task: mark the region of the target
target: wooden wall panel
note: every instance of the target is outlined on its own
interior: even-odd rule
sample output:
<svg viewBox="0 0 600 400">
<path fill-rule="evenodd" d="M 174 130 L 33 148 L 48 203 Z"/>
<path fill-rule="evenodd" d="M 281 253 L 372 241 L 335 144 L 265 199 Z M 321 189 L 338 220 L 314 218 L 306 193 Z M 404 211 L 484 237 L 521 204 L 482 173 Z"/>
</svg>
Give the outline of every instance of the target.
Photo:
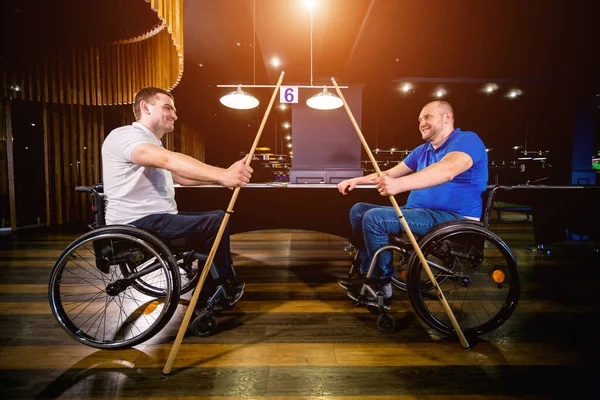
<svg viewBox="0 0 600 400">
<path fill-rule="evenodd" d="M 46 60 L 14 59 L 2 66 L 2 80 L 9 83 L 2 96 L 28 100 L 39 100 L 44 97 L 47 102 L 84 105 L 94 105 L 99 104 L 110 105 L 129 104 L 133 102 L 135 92 L 145 86 L 156 86 L 170 91 L 178 85 L 183 73 L 183 11 L 182 0 L 161 0 L 150 4 L 156 7 L 158 22 L 157 26 L 141 36 L 104 44 L 74 48 L 67 51 L 52 51 Z M 51 85 L 53 90 L 42 90 Z M 20 90 L 13 90 L 18 86 Z"/>
<path fill-rule="evenodd" d="M 114 42 L 84 46 L 67 50 L 50 49 L 44 59 L 36 58 L 35 54 L 20 58 L 16 57 L 0 60 L 0 100 L 10 113 L 10 100 L 16 99 L 42 102 L 46 193 L 46 221 L 47 225 L 66 224 L 91 218 L 88 197 L 75 192 L 76 185 L 91 185 L 102 181 L 101 147 L 105 136 L 104 106 L 123 105 L 119 110 L 123 124 L 130 124 L 134 119 L 131 107 L 136 92 L 144 86 L 154 86 L 169 90 L 177 86 L 183 73 L 183 0 L 144 0 L 157 14 L 157 25 L 143 35 Z M 181 143 L 182 152 L 204 160 L 203 136 L 184 124 L 180 124 L 177 140 Z M 172 133 L 167 140 L 167 148 L 173 148 L 175 141 Z M 13 215 L 15 206 L 14 193 L 10 201 Z M 14 163 L 9 160 L 9 169 L 14 168 Z M 8 118 L 7 129 L 12 128 Z"/>
<path fill-rule="evenodd" d="M 205 153 L 205 135 L 191 127 L 185 123 L 181 123 L 180 128 L 181 152 L 199 160 L 203 162 L 206 160 Z"/>
</svg>

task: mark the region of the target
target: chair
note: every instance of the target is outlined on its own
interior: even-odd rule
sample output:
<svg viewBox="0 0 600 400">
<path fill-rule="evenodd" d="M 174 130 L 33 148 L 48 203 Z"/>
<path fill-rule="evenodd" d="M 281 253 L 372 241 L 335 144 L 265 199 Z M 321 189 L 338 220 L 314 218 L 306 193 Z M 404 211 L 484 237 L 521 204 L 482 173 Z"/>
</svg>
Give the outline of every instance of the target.
<svg viewBox="0 0 600 400">
<path fill-rule="evenodd" d="M 502 325 L 510 316 L 516 307 L 520 294 L 520 279 L 518 267 L 514 256 L 504 241 L 488 229 L 493 200 L 498 186 L 491 185 L 483 193 L 483 205 L 481 221 L 463 220 L 446 222 L 435 227 L 424 236 L 414 235 L 429 266 L 465 335 L 476 336 L 490 332 Z M 388 313 L 383 305 L 383 295 L 371 279 L 380 254 L 385 251 L 391 251 L 399 256 L 395 259 L 396 274 L 391 280 L 393 288 L 406 292 L 415 311 L 428 326 L 445 335 L 455 335 L 454 329 L 434 290 L 434 286 L 425 271 L 407 235 L 390 236 L 391 244 L 378 249 L 375 253 L 359 295 L 353 298 L 354 305 L 365 305 L 365 298 L 377 298 L 377 307 L 370 306 L 371 310 L 379 314 L 377 324 L 380 331 L 389 333 L 395 329 L 395 318 Z M 351 277 L 359 264 L 358 255 L 356 250 L 348 276 Z"/>
<path fill-rule="evenodd" d="M 59 324 L 77 341 L 93 347 L 105 349 L 117 349 L 130 347 L 149 339 L 158 333 L 170 319 L 178 306 L 180 295 L 195 289 L 207 256 L 190 249 L 184 249 L 183 241 L 165 241 L 153 234 L 131 225 L 106 225 L 104 217 L 105 202 L 102 184 L 90 186 L 78 186 L 75 191 L 91 194 L 94 222 L 88 226 L 92 229 L 76 239 L 63 251 L 52 271 L 49 286 L 49 300 L 52 311 Z M 210 267 L 210 276 L 215 284 L 215 291 L 202 290 L 192 327 L 193 332 L 201 337 L 213 334 L 217 327 L 216 314 L 228 305 L 225 285 L 220 283 L 217 269 L 213 263 Z"/>
</svg>

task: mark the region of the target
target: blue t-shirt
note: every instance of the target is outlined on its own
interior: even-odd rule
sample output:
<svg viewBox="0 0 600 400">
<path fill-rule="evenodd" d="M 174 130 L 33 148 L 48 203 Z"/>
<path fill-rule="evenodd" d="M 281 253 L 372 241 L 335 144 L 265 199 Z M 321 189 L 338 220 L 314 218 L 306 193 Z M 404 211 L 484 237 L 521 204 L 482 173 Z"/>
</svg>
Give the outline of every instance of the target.
<svg viewBox="0 0 600 400">
<path fill-rule="evenodd" d="M 429 143 L 424 143 L 413 150 L 403 162 L 414 171 L 419 171 L 436 162 L 440 161 L 447 153 L 455 151 L 466 153 L 471 157 L 473 164 L 469 169 L 448 182 L 436 186 L 411 191 L 408 198 L 407 207 L 412 208 L 423 208 L 455 212 L 463 216 L 480 218 L 482 210 L 482 192 L 486 190 L 488 178 L 488 159 L 486 149 L 482 141 L 476 133 L 468 131 L 462 131 L 457 127 L 442 145 L 436 149 Z"/>
</svg>

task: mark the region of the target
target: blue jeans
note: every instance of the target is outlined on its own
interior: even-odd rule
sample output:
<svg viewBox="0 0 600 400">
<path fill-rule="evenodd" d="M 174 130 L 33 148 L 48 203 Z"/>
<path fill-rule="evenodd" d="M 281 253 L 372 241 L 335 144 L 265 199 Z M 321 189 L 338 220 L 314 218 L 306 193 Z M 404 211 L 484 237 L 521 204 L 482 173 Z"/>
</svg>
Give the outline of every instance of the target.
<svg viewBox="0 0 600 400">
<path fill-rule="evenodd" d="M 186 250 L 194 250 L 201 253 L 209 254 L 225 214 L 223 210 L 216 211 L 170 214 L 152 214 L 132 222 L 132 225 L 149 231 L 163 239 L 168 240 L 184 238 Z M 229 227 L 227 226 L 223 234 L 213 260 L 221 279 L 226 280 L 235 280 L 235 272 L 233 268 L 230 252 L 230 240 Z"/>
<path fill-rule="evenodd" d="M 390 243 L 389 235 L 397 235 L 404 231 L 402 224 L 393 207 L 377 205 L 366 203 L 356 203 L 350 211 L 350 221 L 353 233 L 352 244 L 358 249 L 361 259 L 360 272 L 366 274 L 374 254 L 378 249 Z M 454 220 L 466 219 L 458 213 L 418 208 L 408 208 L 404 206 L 400 208 L 410 229 L 414 234 L 423 235 L 435 226 L 441 223 Z M 378 263 L 373 274 L 372 278 L 388 279 L 394 276 L 393 258 L 391 250 L 382 252 L 378 259 Z"/>
</svg>

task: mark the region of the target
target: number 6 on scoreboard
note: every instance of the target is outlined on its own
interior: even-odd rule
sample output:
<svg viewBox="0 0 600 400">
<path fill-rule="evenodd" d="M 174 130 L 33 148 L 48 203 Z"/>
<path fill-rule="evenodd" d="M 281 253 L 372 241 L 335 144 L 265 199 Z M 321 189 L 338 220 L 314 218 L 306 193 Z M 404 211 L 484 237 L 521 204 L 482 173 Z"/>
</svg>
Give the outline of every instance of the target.
<svg viewBox="0 0 600 400">
<path fill-rule="evenodd" d="M 281 86 L 280 91 L 280 103 L 298 103 L 298 86 Z"/>
</svg>

